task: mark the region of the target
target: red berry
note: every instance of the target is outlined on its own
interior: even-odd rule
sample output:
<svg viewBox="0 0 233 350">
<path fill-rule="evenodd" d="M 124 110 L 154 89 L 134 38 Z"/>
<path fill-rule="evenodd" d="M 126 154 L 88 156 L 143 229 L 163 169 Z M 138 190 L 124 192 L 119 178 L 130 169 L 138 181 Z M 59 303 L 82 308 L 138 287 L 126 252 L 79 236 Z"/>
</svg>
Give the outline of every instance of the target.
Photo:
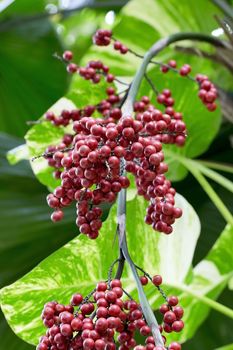
<svg viewBox="0 0 233 350">
<path fill-rule="evenodd" d="M 61 221 L 63 219 L 64 215 L 63 211 L 59 210 L 56 210 L 56 211 L 52 213 L 51 218 L 52 221 L 55 222 Z"/>
<path fill-rule="evenodd" d="M 63 59 L 67 61 L 68 61 L 72 60 L 73 56 L 73 53 L 70 51 L 65 51 L 63 54 Z"/>
<path fill-rule="evenodd" d="M 181 320 L 177 320 L 179 321 L 175 321 L 172 325 L 172 330 L 176 332 L 179 332 L 183 329 L 184 325 L 183 321 Z"/>
<path fill-rule="evenodd" d="M 155 275 L 154 277 L 153 275 L 152 281 L 155 286 L 158 286 L 162 284 L 162 277 L 159 275 Z"/>
<path fill-rule="evenodd" d="M 167 300 L 169 305 L 172 306 L 176 306 L 178 303 L 178 298 L 175 296 L 170 296 L 172 297 L 168 297 Z"/>
<path fill-rule="evenodd" d="M 140 279 L 142 285 L 144 285 L 148 284 L 148 278 L 145 276 L 141 276 Z"/>
</svg>

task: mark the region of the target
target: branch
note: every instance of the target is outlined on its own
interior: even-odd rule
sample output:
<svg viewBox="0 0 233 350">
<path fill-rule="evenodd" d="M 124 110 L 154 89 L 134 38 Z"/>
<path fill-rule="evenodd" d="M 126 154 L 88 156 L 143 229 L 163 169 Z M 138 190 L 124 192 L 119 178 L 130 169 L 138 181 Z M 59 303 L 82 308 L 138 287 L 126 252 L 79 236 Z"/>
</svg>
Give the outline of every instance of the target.
<svg viewBox="0 0 233 350">
<path fill-rule="evenodd" d="M 233 11 L 232 7 L 225 1 L 223 0 L 212 0 L 212 1 L 226 16 L 232 18 L 233 20 Z"/>
<path fill-rule="evenodd" d="M 185 47 L 177 45 L 176 44 L 175 49 L 178 51 L 182 53 L 195 55 L 197 56 L 206 58 L 219 63 L 225 66 L 231 73 L 233 72 L 233 68 L 232 57 L 228 57 L 228 56 L 225 51 L 223 52 L 222 50 L 218 49 L 216 52 L 211 54 L 211 53 L 204 51 L 196 47 Z"/>
<path fill-rule="evenodd" d="M 147 299 L 145 294 L 139 277 L 135 266 L 130 256 L 127 245 L 126 236 L 126 190 L 123 188 L 119 194 L 118 201 L 118 215 L 117 213 L 118 221 L 118 228 L 119 244 L 123 254 L 126 260 L 129 265 L 135 280 L 137 287 L 139 299 L 143 314 L 149 327 L 150 327 L 155 341 L 155 344 L 163 348 L 164 346 L 163 340 L 160 332 L 158 323 L 152 310 Z"/>
<path fill-rule="evenodd" d="M 154 44 L 144 56 L 142 63 L 136 74 L 129 90 L 128 97 L 122 109 L 124 115 L 131 115 L 133 111 L 133 105 L 142 80 L 146 72 L 147 67 L 153 57 L 155 56 L 165 48 L 174 43 L 179 41 L 188 40 L 195 41 L 206 42 L 216 47 L 229 48 L 229 43 L 218 39 L 215 37 L 201 33 L 185 32 L 180 32 L 182 33 L 177 33 L 165 38 L 161 39 Z"/>
<path fill-rule="evenodd" d="M 148 65 L 153 57 L 155 56 L 166 47 L 175 42 L 185 40 L 194 40 L 207 42 L 218 47 L 225 47 L 227 44 L 214 37 L 209 36 L 201 33 L 178 33 L 162 39 L 154 44 L 144 56 L 141 64 L 137 71 L 128 91 L 127 97 L 122 106 L 122 119 L 133 114 L 133 107 L 141 82 L 145 75 Z M 164 347 L 163 339 L 160 332 L 158 323 L 146 297 L 138 275 L 137 271 L 128 251 L 126 236 L 126 190 L 122 189 L 118 196 L 118 211 L 117 215 L 118 223 L 118 232 L 119 246 L 133 274 L 137 287 L 139 299 L 144 316 L 148 325 L 151 329 L 156 345 Z"/>
<path fill-rule="evenodd" d="M 120 279 L 122 275 L 124 267 L 125 259 L 122 251 L 120 247 L 119 252 L 120 250 L 120 255 L 118 259 L 119 262 L 118 265 L 117 271 L 115 275 L 115 279 Z"/>
<path fill-rule="evenodd" d="M 152 81 L 146 73 L 145 74 L 145 79 L 146 79 L 148 83 L 151 87 L 153 91 L 156 96 L 160 93 L 159 92 L 155 86 Z"/>
</svg>

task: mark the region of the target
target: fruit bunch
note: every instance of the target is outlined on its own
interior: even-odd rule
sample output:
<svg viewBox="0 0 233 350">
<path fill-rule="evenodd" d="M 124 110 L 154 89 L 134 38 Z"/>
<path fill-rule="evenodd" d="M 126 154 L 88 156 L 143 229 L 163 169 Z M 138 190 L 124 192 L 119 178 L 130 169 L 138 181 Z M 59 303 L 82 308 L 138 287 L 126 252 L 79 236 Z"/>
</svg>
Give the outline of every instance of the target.
<svg viewBox="0 0 233 350">
<path fill-rule="evenodd" d="M 175 117 L 171 116 L 171 107 L 169 114 L 163 113 L 152 105 L 145 95 L 140 102 L 135 105 L 135 120 L 130 116 L 122 118 L 117 122 L 113 117 L 98 118 L 82 115 L 79 120 L 73 121 L 73 127 L 74 135 L 65 135 L 62 144 L 57 147 L 52 156 L 48 158 L 49 165 L 55 166 L 57 170 L 63 168 L 60 173 L 61 185 L 47 198 L 49 206 L 56 210 L 52 215 L 52 220 L 57 221 L 63 217 L 62 207 L 70 205 L 72 201 L 76 201 L 77 211 L 77 218 L 76 222 L 81 232 L 92 238 L 96 238 L 101 227 L 101 212 L 100 203 L 113 203 L 121 189 L 126 188 L 131 184 L 124 174 L 124 169 L 134 175 L 139 194 L 144 196 L 150 203 L 146 219 L 147 224 L 152 224 L 154 229 L 168 234 L 172 232 L 171 224 L 181 215 L 181 210 L 174 207 L 174 199 L 175 191 L 171 186 L 170 181 L 166 180 L 164 173 L 169 169 L 163 161 L 162 142 L 183 145 L 185 138 L 185 124 L 181 120 L 181 115 L 172 111 Z M 72 149 L 66 152 L 62 152 L 62 148 L 66 150 L 70 144 Z M 54 150 L 49 147 L 48 152 Z M 56 176 L 60 175 L 56 171 Z M 141 112 L 137 113 L 138 108 Z"/>
<path fill-rule="evenodd" d="M 135 300 L 131 299 L 123 300 L 123 296 L 124 292 L 121 281 L 117 279 L 105 282 L 99 282 L 94 290 L 85 298 L 79 293 L 73 295 L 69 305 L 63 305 L 56 302 L 48 302 L 44 307 L 42 314 L 42 319 L 44 324 L 48 329 L 45 336 L 41 337 L 37 350 L 97 350 L 127 350 L 131 349 L 140 350 L 181 350 L 181 346 L 178 342 L 173 342 L 165 348 L 166 340 L 165 335 L 161 335 L 164 343 L 164 347 L 156 346 L 150 327 L 147 324 L 140 306 Z M 183 315 L 183 309 L 178 305 L 178 300 L 176 296 L 172 296 L 167 299 L 167 304 L 163 304 L 160 309 L 163 316 L 163 324 L 159 327 L 160 333 L 180 332 L 184 326 L 181 318 Z M 137 344 L 135 335 L 139 332 L 144 338 L 144 344 Z M 156 287 L 161 283 L 161 276 L 157 275 L 152 278 L 155 282 Z"/>
<path fill-rule="evenodd" d="M 177 69 L 177 63 L 175 60 L 171 60 L 166 64 L 158 62 L 153 63 L 160 65 L 160 69 L 162 73 L 166 73 L 170 70 L 174 71 L 180 75 L 180 76 L 187 77 L 198 82 L 199 86 L 199 92 L 198 96 L 209 111 L 214 111 L 217 107 L 215 101 L 217 98 L 217 90 L 213 84 L 211 83 L 206 75 L 197 74 L 194 80 L 189 75 L 192 70 L 191 66 L 189 64 L 185 64 L 179 69 Z M 93 43 L 99 46 L 107 46 L 113 43 L 113 48 L 118 51 L 122 54 L 126 54 L 128 52 L 134 54 L 138 57 L 143 57 L 136 53 L 132 50 L 130 50 L 124 45 L 119 41 L 114 38 L 111 30 L 99 29 L 93 37 Z"/>
<path fill-rule="evenodd" d="M 138 193 L 143 196 L 149 203 L 144 222 L 152 226 L 154 230 L 168 234 L 172 233 L 174 221 L 182 215 L 181 209 L 175 207 L 175 190 L 165 176 L 168 167 L 164 160 L 162 144 L 174 144 L 180 147 L 184 145 L 187 134 L 186 126 L 181 113 L 174 109 L 175 100 L 170 89 L 164 89 L 158 94 L 156 102 L 163 107 L 159 108 L 146 95 L 134 103 L 134 112 L 130 115 L 122 115 L 121 108 L 127 96 L 128 89 L 123 97 L 117 93 L 112 83 L 116 78 L 110 71 L 109 67 L 100 61 L 91 61 L 84 67 L 74 67 L 75 63 L 71 62 L 73 55 L 69 50 L 63 53 L 63 59 L 66 63 L 68 71 L 79 74 L 83 79 L 98 83 L 103 78 L 109 86 L 105 89 L 106 97 L 94 105 L 88 105 L 80 109 L 64 110 L 58 116 L 49 110 L 45 115 L 45 119 L 58 127 L 72 126 L 73 132 L 64 135 L 62 142 L 57 146 L 52 145 L 47 148 L 45 155 L 50 166 L 54 167 L 54 177 L 61 180 L 61 186 L 57 187 L 54 192 L 48 195 L 47 200 L 50 207 L 54 209 L 51 219 L 55 222 L 63 219 L 63 208 L 75 201 L 77 210 L 77 216 L 76 223 L 82 233 L 93 239 L 97 238 L 102 224 L 101 219 L 102 212 L 101 205 L 105 203 L 113 203 L 116 199 L 119 192 L 131 184 L 126 173 L 133 173 Z M 206 76 L 197 75 L 195 82 L 200 85 L 199 97 L 211 112 L 216 108 L 215 100 L 217 96 L 216 89 Z M 113 38 L 111 30 L 98 30 L 93 38 L 96 45 L 107 46 L 113 41 L 115 50 L 126 51 L 123 44 Z M 161 65 L 162 72 L 166 73 L 169 69 L 176 70 L 176 61 L 171 60 L 165 65 Z M 186 64 L 177 71 L 181 76 L 188 76 L 191 70 L 190 66 Z"/>
<path fill-rule="evenodd" d="M 200 89 L 198 95 L 201 100 L 206 107 L 207 107 L 209 111 L 214 111 L 217 107 L 215 101 L 217 98 L 217 90 L 214 85 L 214 84 L 209 81 L 208 77 L 204 75 L 198 74 L 196 77 L 196 79 L 199 83 L 199 87 Z"/>
</svg>

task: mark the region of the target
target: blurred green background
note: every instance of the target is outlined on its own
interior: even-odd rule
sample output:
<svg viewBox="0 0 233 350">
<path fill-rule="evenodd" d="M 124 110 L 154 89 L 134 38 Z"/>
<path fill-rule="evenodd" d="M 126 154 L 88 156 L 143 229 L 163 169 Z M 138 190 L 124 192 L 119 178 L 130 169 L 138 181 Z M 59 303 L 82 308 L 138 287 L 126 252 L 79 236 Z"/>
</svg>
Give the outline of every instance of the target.
<svg viewBox="0 0 233 350">
<path fill-rule="evenodd" d="M 15 166 L 10 166 L 5 157 L 7 151 L 24 143 L 23 137 L 28 129 L 27 121 L 37 119 L 54 103 L 68 91 L 70 84 L 70 79 L 61 63 L 52 55 L 62 52 L 65 48 L 72 49 L 78 62 L 95 57 L 96 51 L 92 47 L 92 35 L 97 28 L 115 26 L 119 38 L 131 47 L 141 53 L 148 49 L 153 40 L 154 30 L 158 38 L 180 30 L 205 32 L 233 42 L 233 37 L 224 36 L 223 23 L 231 24 L 233 10 L 230 1 L 221 1 L 199 0 L 195 1 L 149 0 L 144 1 L 134 0 L 127 5 L 127 1 L 91 1 L 63 0 L 57 1 L 1 0 L 0 5 L 0 170 L 0 281 L 1 287 L 11 283 L 29 271 L 39 262 L 78 234 L 74 224 L 72 212 L 68 211 L 64 221 L 55 226 L 50 222 L 47 205 L 45 201 L 47 190 L 34 176 L 28 162 L 24 161 Z M 207 72 L 221 90 L 222 120 L 219 132 L 209 148 L 200 158 L 230 163 L 232 159 L 232 122 L 233 118 L 232 105 L 232 72 L 233 62 L 230 48 L 229 55 L 222 57 L 221 52 L 216 52 L 205 45 L 192 47 L 188 54 L 187 47 L 179 45 L 164 53 L 164 59 L 179 55 L 184 62 L 191 60 L 203 73 Z M 202 231 L 195 254 L 194 263 L 199 262 L 206 254 L 225 226 L 225 222 L 211 201 L 191 175 L 187 175 L 182 181 L 176 182 L 175 187 L 193 206 L 199 215 L 202 226 Z M 199 329 L 194 338 L 184 345 L 184 350 L 193 349 L 213 350 L 233 342 L 233 322 L 212 310 L 208 318 Z M 34 348 L 18 338 L 10 329 L 1 313 L 0 326 L 0 349 L 19 350 L 28 350 Z M 131 76 L 136 68 L 129 59 L 120 57 L 117 64 L 109 52 L 108 59 L 119 76 Z M 231 194 L 215 183 L 210 182 L 228 208 L 232 210 L 233 204 Z M 232 308 L 232 294 L 227 288 L 219 298 L 219 302 Z M 210 57 L 206 60 L 204 52 L 208 52 Z M 178 52 L 183 51 L 183 56 Z"/>
</svg>

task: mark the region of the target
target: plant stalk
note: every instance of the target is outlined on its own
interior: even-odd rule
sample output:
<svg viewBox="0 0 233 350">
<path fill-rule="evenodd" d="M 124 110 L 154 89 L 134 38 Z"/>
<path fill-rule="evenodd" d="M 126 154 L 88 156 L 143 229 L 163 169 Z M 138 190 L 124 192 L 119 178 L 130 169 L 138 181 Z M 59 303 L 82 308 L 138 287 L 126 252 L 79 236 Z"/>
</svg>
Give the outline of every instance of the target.
<svg viewBox="0 0 233 350">
<path fill-rule="evenodd" d="M 175 42 L 185 40 L 194 40 L 207 42 L 215 46 L 225 47 L 227 44 L 214 37 L 209 36 L 201 33 L 178 33 L 165 38 L 161 39 L 154 44 L 144 56 L 141 64 L 135 75 L 135 76 L 129 88 L 127 97 L 122 106 L 122 119 L 128 116 L 132 116 L 134 103 L 141 83 L 145 75 L 148 65 L 153 57 L 166 47 Z M 136 283 L 139 297 L 139 299 L 144 316 L 148 325 L 151 329 L 156 345 L 164 348 L 163 340 L 160 332 L 158 323 L 146 297 L 133 261 L 130 256 L 127 245 L 126 234 L 126 189 L 122 189 L 118 196 L 118 211 L 117 215 L 118 221 L 118 230 L 119 248 L 130 267 Z"/>
<path fill-rule="evenodd" d="M 119 245 L 124 257 L 129 265 L 136 283 L 139 297 L 139 299 L 143 314 L 149 327 L 150 327 L 156 345 L 159 346 L 164 347 L 163 339 L 159 330 L 159 326 L 154 314 L 150 306 L 145 294 L 139 277 L 136 269 L 134 263 L 131 258 L 128 250 L 126 238 L 126 190 L 123 188 L 119 194 L 118 203 L 118 231 Z"/>
</svg>

